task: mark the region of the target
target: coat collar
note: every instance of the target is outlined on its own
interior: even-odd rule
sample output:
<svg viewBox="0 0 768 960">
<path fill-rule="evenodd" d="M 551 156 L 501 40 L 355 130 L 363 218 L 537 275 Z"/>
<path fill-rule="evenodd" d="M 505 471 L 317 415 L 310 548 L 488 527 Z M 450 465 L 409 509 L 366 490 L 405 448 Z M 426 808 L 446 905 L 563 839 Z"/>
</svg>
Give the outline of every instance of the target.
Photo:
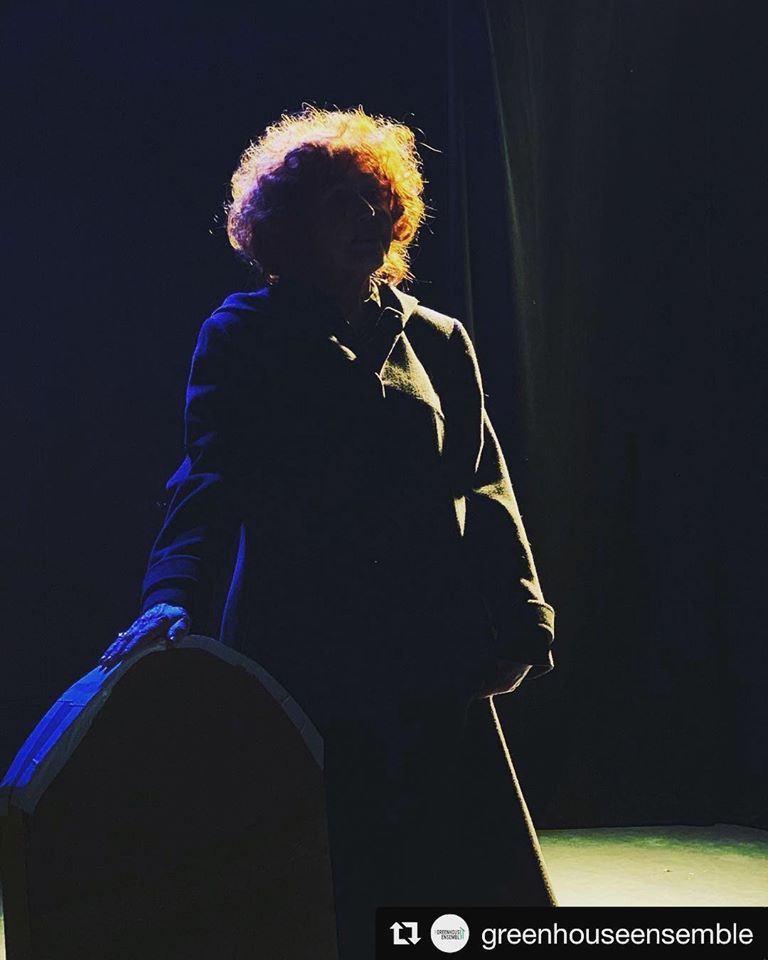
<svg viewBox="0 0 768 960">
<path fill-rule="evenodd" d="M 402 326 L 404 329 L 411 315 L 420 301 L 415 297 L 402 291 L 393 284 L 382 284 L 380 290 L 382 293 L 382 308 L 386 307 L 384 301 L 385 297 L 393 297 L 397 304 L 391 304 L 393 308 L 400 313 Z"/>
<path fill-rule="evenodd" d="M 263 289 L 260 293 L 280 311 L 290 314 L 283 322 L 298 332 L 313 336 L 325 337 L 339 331 L 344 323 L 337 303 L 333 298 L 295 280 L 288 281 L 284 279 Z M 395 325 L 404 330 L 409 319 L 419 302 L 417 298 L 400 290 L 394 284 L 380 283 L 379 288 L 381 309 L 377 323 L 381 321 L 385 313 L 389 313 Z"/>
</svg>

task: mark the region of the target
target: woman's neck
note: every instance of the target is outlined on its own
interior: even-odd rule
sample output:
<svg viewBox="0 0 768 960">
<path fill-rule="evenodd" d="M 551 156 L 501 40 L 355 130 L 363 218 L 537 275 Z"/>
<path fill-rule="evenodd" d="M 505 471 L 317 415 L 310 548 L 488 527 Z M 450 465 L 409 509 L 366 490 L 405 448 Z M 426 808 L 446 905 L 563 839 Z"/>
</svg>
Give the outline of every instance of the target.
<svg viewBox="0 0 768 960">
<path fill-rule="evenodd" d="M 364 312 L 366 302 L 372 299 L 379 305 L 380 300 L 376 286 L 368 276 L 361 278 L 352 278 L 343 282 L 334 282 L 333 278 L 303 275 L 292 277 L 286 277 L 287 282 L 295 282 L 306 288 L 312 289 L 335 302 L 345 320 L 353 326 L 357 325 L 360 321 Z"/>
</svg>

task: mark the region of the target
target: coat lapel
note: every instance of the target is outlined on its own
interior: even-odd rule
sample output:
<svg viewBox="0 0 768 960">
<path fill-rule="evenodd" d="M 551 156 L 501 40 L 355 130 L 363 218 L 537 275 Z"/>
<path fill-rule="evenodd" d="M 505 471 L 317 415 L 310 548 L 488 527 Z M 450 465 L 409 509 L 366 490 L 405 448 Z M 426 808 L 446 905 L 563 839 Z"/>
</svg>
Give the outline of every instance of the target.
<svg viewBox="0 0 768 960">
<path fill-rule="evenodd" d="M 407 336 L 407 324 L 419 302 L 417 298 L 401 291 L 393 285 L 385 285 L 383 301 L 384 310 L 393 309 L 399 314 L 401 329 L 395 338 L 377 374 L 383 385 L 385 393 L 389 390 L 405 394 L 426 404 L 444 421 L 444 415 L 440 399 L 427 372 Z"/>
<path fill-rule="evenodd" d="M 376 332 L 365 343 L 356 348 L 354 334 L 346 327 L 334 302 L 295 282 L 282 282 L 265 292 L 285 316 L 285 328 L 282 335 L 306 343 L 322 341 L 344 354 L 347 360 L 367 366 L 380 382 L 383 395 L 400 395 L 414 399 L 428 406 L 440 421 L 444 420 L 442 405 L 428 374 L 407 336 L 407 325 L 419 302 L 418 298 L 402 291 L 392 284 L 381 284 L 379 288 L 382 306 L 376 325 Z"/>
<path fill-rule="evenodd" d="M 443 421 L 444 415 L 440 399 L 425 368 L 416 354 L 405 332 L 397 336 L 383 365 L 377 375 L 382 383 L 385 394 L 389 392 L 402 393 L 427 405 Z"/>
</svg>

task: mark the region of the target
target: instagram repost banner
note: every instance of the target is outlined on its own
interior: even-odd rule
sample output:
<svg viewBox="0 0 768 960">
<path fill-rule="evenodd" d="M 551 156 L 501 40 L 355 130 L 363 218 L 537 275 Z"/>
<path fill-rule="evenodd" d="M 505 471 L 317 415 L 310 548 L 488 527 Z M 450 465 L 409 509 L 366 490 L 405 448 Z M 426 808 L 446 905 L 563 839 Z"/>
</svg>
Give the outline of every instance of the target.
<svg viewBox="0 0 768 960">
<path fill-rule="evenodd" d="M 768 907 L 569 907 L 547 908 L 459 907 L 446 906 L 409 908 L 383 907 L 376 911 L 376 960 L 438 957 L 443 954 L 461 954 L 462 958 L 512 958 L 524 950 L 528 956 L 556 954 L 573 955 L 574 951 L 602 953 L 609 957 L 616 949 L 627 955 L 658 951 L 666 955 L 683 952 L 690 956 L 737 957 L 766 959 L 768 955 Z"/>
</svg>

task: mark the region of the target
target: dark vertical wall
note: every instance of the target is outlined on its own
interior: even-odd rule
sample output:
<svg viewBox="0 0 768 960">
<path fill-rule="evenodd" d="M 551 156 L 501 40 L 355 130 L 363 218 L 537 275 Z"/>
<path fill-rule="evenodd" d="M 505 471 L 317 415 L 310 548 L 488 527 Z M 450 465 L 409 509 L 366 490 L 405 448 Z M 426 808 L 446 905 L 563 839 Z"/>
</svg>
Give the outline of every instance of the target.
<svg viewBox="0 0 768 960">
<path fill-rule="evenodd" d="M 497 703 L 505 719 L 532 808 L 540 824 L 714 819 L 758 823 L 764 789 L 765 659 L 762 619 L 763 529 L 765 327 L 762 294 L 764 136 L 759 106 L 761 25 L 758 5 L 602 0 L 371 5 L 286 3 L 267 13 L 246 2 L 216 6 L 159 2 L 149 17 L 129 5 L 40 1 L 3 7 L 0 76 L 11 96 L 3 158 L 6 464 L 4 475 L 5 654 L 0 685 L 0 763 L 4 768 L 33 724 L 62 689 L 89 669 L 115 633 L 134 619 L 146 554 L 163 513 L 156 503 L 180 457 L 183 390 L 198 326 L 227 293 L 250 282 L 226 243 L 220 210 L 231 171 L 251 136 L 303 100 L 386 113 L 419 128 L 433 214 L 414 260 L 415 292 L 426 304 L 464 318 L 476 340 L 492 412 L 503 441 L 548 598 L 558 611 L 558 671 Z"/>
<path fill-rule="evenodd" d="M 486 0 L 484 10 L 506 179 L 503 205 L 508 239 L 496 259 L 495 299 L 508 318 L 479 328 L 489 386 L 498 405 L 519 411 L 516 427 L 526 458 L 513 464 L 544 583 L 558 611 L 559 670 L 540 697 L 532 686 L 501 703 L 529 767 L 535 797 L 545 803 L 541 823 L 620 823 L 722 820 L 765 824 L 767 667 L 762 590 L 768 571 L 764 553 L 766 449 L 764 257 L 765 139 L 759 81 L 764 20 L 757 4 L 585 0 L 571 5 L 548 0 Z M 489 104 L 491 97 L 471 97 L 472 76 L 463 86 L 465 102 Z M 486 195 L 488 179 L 476 174 L 470 190 Z M 551 750 L 540 752 L 542 730 Z"/>
</svg>

